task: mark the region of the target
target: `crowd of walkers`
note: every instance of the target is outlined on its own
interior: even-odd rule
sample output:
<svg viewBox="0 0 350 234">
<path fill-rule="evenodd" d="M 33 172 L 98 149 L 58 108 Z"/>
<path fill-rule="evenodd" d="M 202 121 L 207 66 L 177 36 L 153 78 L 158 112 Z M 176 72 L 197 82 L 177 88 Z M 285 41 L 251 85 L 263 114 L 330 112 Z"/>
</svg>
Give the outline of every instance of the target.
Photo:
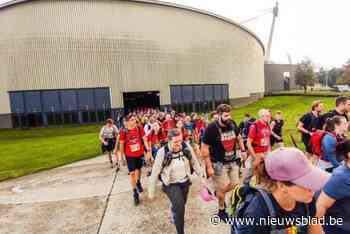
<svg viewBox="0 0 350 234">
<path fill-rule="evenodd" d="M 336 98 L 334 111 L 324 112 L 324 104 L 319 100 L 312 103 L 310 111 L 301 116 L 295 127 L 301 133 L 302 148 L 292 135 L 286 136 L 282 135 L 285 122 L 282 111 L 273 112 L 268 109 L 262 109 L 255 113 L 247 113 L 238 125 L 232 118 L 232 109 L 230 105 L 220 104 L 214 112 L 202 115 L 160 111 L 152 109 L 143 109 L 129 114 L 124 118 L 122 126 L 118 129 L 113 123 L 113 119 L 108 119 L 102 128 L 99 135 L 103 152 L 107 152 L 111 166 L 118 170 L 122 164 L 127 164 L 132 188 L 133 201 L 136 206 L 141 202 L 140 195 L 144 190 L 142 186 L 141 170 L 146 170 L 149 177 L 148 199 L 154 200 L 157 182 L 162 184 L 162 190 L 170 201 L 170 220 L 175 226 L 178 234 L 185 233 L 185 210 L 192 179 L 198 177 L 202 186 L 200 195 L 204 202 L 217 201 L 217 218 L 232 225 L 231 234 L 266 233 L 279 233 L 292 234 L 321 233 L 333 234 L 350 232 L 350 141 L 346 138 L 349 127 L 348 118 L 350 111 L 350 98 L 341 96 Z M 285 137 L 291 137 L 294 147 L 285 147 L 284 141 Z M 238 218 L 252 218 L 255 223 L 237 222 Z M 331 224 L 332 219 L 340 222 Z M 306 218 L 309 222 L 299 221 Z M 320 221 L 310 223 L 310 220 Z"/>
</svg>

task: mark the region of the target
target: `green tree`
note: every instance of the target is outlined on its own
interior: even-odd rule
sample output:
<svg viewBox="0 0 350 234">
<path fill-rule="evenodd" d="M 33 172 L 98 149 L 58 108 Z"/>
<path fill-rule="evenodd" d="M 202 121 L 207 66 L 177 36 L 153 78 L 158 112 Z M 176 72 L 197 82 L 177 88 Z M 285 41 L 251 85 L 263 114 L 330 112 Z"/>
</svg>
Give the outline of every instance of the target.
<svg viewBox="0 0 350 234">
<path fill-rule="evenodd" d="M 332 87 L 337 84 L 342 84 L 342 79 L 344 71 L 343 68 L 332 68 L 328 73 L 328 85 Z"/>
<path fill-rule="evenodd" d="M 296 85 L 303 87 L 305 94 L 307 91 L 307 87 L 309 86 L 313 86 L 315 82 L 315 75 L 311 60 L 305 60 L 303 61 L 297 65 L 297 67 L 295 75 L 295 79 Z"/>
<path fill-rule="evenodd" d="M 323 86 L 327 85 L 327 75 L 328 75 L 326 70 L 322 67 L 321 67 L 319 71 L 315 74 L 316 78 L 316 80 L 318 83 L 323 85 Z"/>
</svg>

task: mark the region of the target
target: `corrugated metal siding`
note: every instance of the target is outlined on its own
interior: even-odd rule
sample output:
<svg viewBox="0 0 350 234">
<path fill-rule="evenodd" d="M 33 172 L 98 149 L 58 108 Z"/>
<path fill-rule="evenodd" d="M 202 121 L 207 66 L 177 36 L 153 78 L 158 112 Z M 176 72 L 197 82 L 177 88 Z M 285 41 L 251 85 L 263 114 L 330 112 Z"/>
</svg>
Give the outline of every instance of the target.
<svg viewBox="0 0 350 234">
<path fill-rule="evenodd" d="M 23 90 L 79 88 L 86 87 L 111 87 L 112 107 L 122 107 L 122 92 L 133 91 L 160 90 L 161 104 L 170 104 L 170 91 L 169 84 L 183 84 L 228 83 L 230 98 L 246 97 L 253 93 L 264 92 L 263 51 L 259 43 L 248 33 L 233 25 L 209 16 L 176 8 L 138 3 L 118 1 L 72 1 L 33 1 L 0 10 L 0 73 L 1 77 L 0 98 L 0 113 L 8 113 L 10 109 L 6 91 Z"/>
</svg>

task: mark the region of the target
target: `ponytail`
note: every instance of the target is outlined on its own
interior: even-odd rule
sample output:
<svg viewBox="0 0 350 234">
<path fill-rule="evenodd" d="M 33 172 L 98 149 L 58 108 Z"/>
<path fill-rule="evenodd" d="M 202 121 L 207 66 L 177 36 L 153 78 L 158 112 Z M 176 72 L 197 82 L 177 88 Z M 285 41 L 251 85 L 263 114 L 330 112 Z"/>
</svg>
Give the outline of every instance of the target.
<svg viewBox="0 0 350 234">
<path fill-rule="evenodd" d="M 273 191 L 277 188 L 277 181 L 272 179 L 268 174 L 265 167 L 265 162 L 264 160 L 260 160 L 262 161 L 254 168 L 256 179 L 268 190 L 272 192 Z"/>
<path fill-rule="evenodd" d="M 335 116 L 331 118 L 327 118 L 326 120 L 325 127 L 325 131 L 329 132 L 333 132 L 335 131 L 335 127 L 336 125 L 340 125 L 342 120 L 342 119 L 346 118 L 342 116 Z"/>
</svg>

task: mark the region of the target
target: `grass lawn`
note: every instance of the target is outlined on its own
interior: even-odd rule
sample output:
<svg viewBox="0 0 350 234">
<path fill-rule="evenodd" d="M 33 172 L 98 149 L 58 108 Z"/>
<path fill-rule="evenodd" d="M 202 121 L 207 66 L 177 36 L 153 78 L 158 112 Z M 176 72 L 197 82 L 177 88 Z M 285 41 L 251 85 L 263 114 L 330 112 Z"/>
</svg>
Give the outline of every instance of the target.
<svg viewBox="0 0 350 234">
<path fill-rule="evenodd" d="M 80 160 L 94 157 L 101 154 L 98 138 L 98 133 L 101 125 L 89 125 L 87 126 L 71 126 L 25 130 L 0 130 L 0 181 L 6 179 L 13 178 L 67 164 Z M 334 97 L 277 96 L 272 97 L 267 97 L 253 104 L 243 107 L 235 109 L 232 114 L 234 119 L 239 122 L 247 111 L 255 116 L 259 109 L 264 108 L 268 108 L 274 111 L 280 110 L 284 113 L 286 124 L 284 131 L 284 138 L 287 145 L 292 145 L 290 139 L 289 134 L 293 134 L 299 141 L 299 135 L 296 131 L 296 124 L 299 118 L 304 112 L 309 111 L 311 102 L 318 99 L 323 100 L 326 105 L 326 110 L 334 107 Z"/>
<path fill-rule="evenodd" d="M 285 123 L 283 130 L 283 137 L 286 146 L 293 146 L 290 136 L 292 134 L 297 141 L 299 148 L 304 149 L 304 145 L 300 141 L 300 133 L 296 129 L 297 124 L 300 117 L 305 113 L 311 110 L 311 103 L 316 100 L 322 100 L 325 105 L 325 110 L 329 110 L 334 108 L 335 104 L 335 98 L 333 97 L 302 96 L 269 96 L 271 97 L 266 97 L 259 101 L 255 103 L 239 108 L 232 110 L 232 116 L 236 121 L 238 125 L 243 118 L 245 113 L 249 113 L 252 115 L 257 116 L 257 112 L 262 108 L 267 108 L 272 110 L 273 114 L 279 110 L 283 112 Z"/>
<path fill-rule="evenodd" d="M 41 170 L 48 169 L 67 164 L 76 161 L 89 158 L 94 157 L 100 154 L 99 142 L 97 138 L 100 126 L 96 125 L 90 125 L 86 126 L 69 126 L 53 128 L 45 128 L 26 130 L 0 130 L 0 181 L 5 179 L 18 177 L 27 174 L 33 173 Z"/>
</svg>

